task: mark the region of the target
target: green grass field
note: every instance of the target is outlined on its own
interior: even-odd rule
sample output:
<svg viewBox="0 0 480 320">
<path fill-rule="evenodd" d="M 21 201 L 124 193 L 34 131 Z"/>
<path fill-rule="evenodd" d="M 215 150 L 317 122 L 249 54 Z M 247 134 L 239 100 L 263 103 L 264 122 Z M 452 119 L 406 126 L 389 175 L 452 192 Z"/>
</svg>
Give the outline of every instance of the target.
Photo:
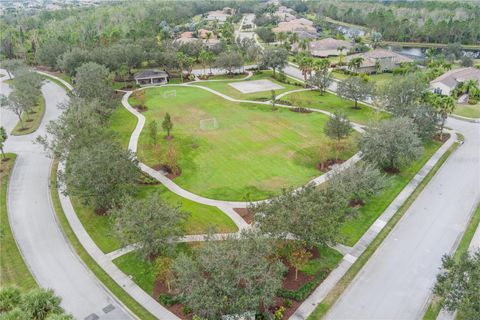
<svg viewBox="0 0 480 320">
<path fill-rule="evenodd" d="M 385 73 L 373 74 L 369 74 L 368 76 L 371 80 L 373 82 L 378 85 L 382 85 L 395 78 L 395 77 L 392 73 L 386 72 Z M 333 71 L 332 74 L 333 77 L 339 80 L 343 80 L 349 78 L 350 76 L 338 71 Z"/>
<path fill-rule="evenodd" d="M 5 157 L 10 159 L 4 162 L 0 160 L 0 221 L 2 222 L 0 225 L 0 287 L 11 286 L 16 286 L 24 290 L 29 290 L 38 286 L 29 271 L 18 248 L 8 221 L 7 204 L 7 193 L 9 178 L 16 159 L 16 155 L 12 153 L 7 153 Z"/>
<path fill-rule="evenodd" d="M 245 94 L 232 87 L 229 85 L 230 81 L 225 79 L 225 81 L 203 82 L 196 83 L 194 84 L 210 88 L 229 96 L 233 98 L 245 100 L 254 100 L 271 99 L 271 91 L 269 90 L 260 92 Z M 285 92 L 300 89 L 304 86 L 294 86 L 296 85 L 282 83 L 272 78 L 272 71 L 262 71 L 261 73 L 255 74 L 246 81 L 265 79 L 267 79 L 283 87 L 283 89 L 275 90 L 276 94 L 278 95 Z M 288 81 L 293 82 L 294 80 L 287 78 Z"/>
<path fill-rule="evenodd" d="M 141 160 L 151 167 L 159 166 L 170 142 L 177 148 L 179 156 L 178 163 L 182 172 L 181 176 L 175 178 L 175 182 L 190 191 L 210 198 L 226 200 L 255 200 L 267 198 L 280 192 L 282 188 L 301 186 L 313 178 L 321 174 L 315 167 L 317 163 L 319 146 L 329 142 L 323 131 L 328 116 L 316 113 L 302 114 L 283 109 L 273 112 L 269 106 L 241 103 L 233 103 L 202 89 L 181 86 L 146 89 L 148 111 L 144 112 L 148 124 L 152 119 L 161 122 L 166 112 L 170 113 L 174 124 L 173 133 L 174 139 L 168 142 L 160 137 L 160 147 L 154 148 L 146 127 L 140 137 L 138 154 Z M 199 120 L 215 118 L 218 124 L 218 130 L 201 130 Z M 349 158 L 356 150 L 352 137 L 340 156 L 343 160 Z M 176 97 L 165 98 L 163 93 L 176 89 Z M 135 106 L 136 102 L 132 97 L 130 103 Z"/>
<path fill-rule="evenodd" d="M 156 185 L 138 186 L 138 197 L 145 197 L 151 193 L 156 193 L 171 205 L 180 206 L 183 210 L 192 213 L 186 223 L 185 228 L 187 234 L 199 234 L 206 233 L 212 228 L 219 232 L 234 232 L 238 230 L 233 221 L 225 214 L 217 208 L 193 202 L 187 199 L 181 197 L 170 191 L 160 184 Z M 95 214 L 94 208 L 84 205 L 75 197 L 71 197 L 75 210 L 84 227 L 95 242 L 103 252 L 107 253 L 121 248 L 121 244 L 113 232 L 110 217 Z M 114 112 L 110 119 L 110 128 L 116 133 L 122 145 L 127 148 L 131 133 L 136 126 L 137 118 L 120 105 Z"/>
<path fill-rule="evenodd" d="M 27 114 L 26 112 L 22 113 L 21 117 L 23 122 L 23 128 L 19 121 L 10 134 L 15 135 L 24 135 L 32 133 L 36 131 L 40 125 L 44 115 L 45 111 L 45 101 L 42 93 L 38 98 L 37 106 L 33 110 Z"/>
<path fill-rule="evenodd" d="M 321 94 L 317 91 L 303 91 L 286 95 L 281 98 L 282 99 L 290 102 L 297 106 L 319 109 L 334 113 L 335 112 L 342 112 L 352 121 L 359 124 L 367 124 L 372 121 L 379 119 L 386 119 L 389 117 L 388 113 L 376 111 L 376 110 L 365 105 L 359 104 L 360 109 L 353 109 L 354 102 L 349 100 L 343 99 L 333 94 L 327 93 Z"/>
<path fill-rule="evenodd" d="M 461 104 L 457 104 L 454 111 L 454 114 L 466 117 L 473 118 L 480 118 L 480 103 L 475 104 L 477 105 Z"/>
<path fill-rule="evenodd" d="M 353 219 L 346 222 L 340 230 L 341 236 L 345 239 L 341 242 L 348 246 L 353 246 L 369 228 L 372 224 L 383 212 L 423 166 L 440 147 L 441 143 L 437 141 L 431 141 L 425 144 L 425 151 L 421 158 L 415 161 L 409 166 L 402 169 L 400 173 L 392 175 L 390 175 L 391 179 L 389 187 L 385 189 L 382 193 L 369 200 L 359 211 L 357 216 Z"/>
</svg>

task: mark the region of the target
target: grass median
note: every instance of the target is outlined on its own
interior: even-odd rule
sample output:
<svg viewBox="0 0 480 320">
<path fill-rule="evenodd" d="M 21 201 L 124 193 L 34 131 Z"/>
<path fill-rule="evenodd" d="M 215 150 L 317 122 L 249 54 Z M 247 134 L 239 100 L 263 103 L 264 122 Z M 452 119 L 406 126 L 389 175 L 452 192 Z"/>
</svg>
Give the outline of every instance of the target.
<svg viewBox="0 0 480 320">
<path fill-rule="evenodd" d="M 29 134 L 35 132 L 41 124 L 43 117 L 45 113 L 45 100 L 42 94 L 38 98 L 37 104 L 31 111 L 27 112 L 23 112 L 21 116 L 22 120 L 22 123 L 19 121 L 14 128 L 11 133 L 11 134 L 16 136 Z"/>
<path fill-rule="evenodd" d="M 309 320 L 320 319 L 325 315 L 356 276 L 388 235 L 404 215 L 408 209 L 431 180 L 451 154 L 456 150 L 458 143 L 454 143 L 440 159 L 407 200 L 399 209 L 368 247 L 350 268 L 347 272 L 334 287 L 322 302 L 317 307 L 314 311 L 308 318 Z"/>
</svg>

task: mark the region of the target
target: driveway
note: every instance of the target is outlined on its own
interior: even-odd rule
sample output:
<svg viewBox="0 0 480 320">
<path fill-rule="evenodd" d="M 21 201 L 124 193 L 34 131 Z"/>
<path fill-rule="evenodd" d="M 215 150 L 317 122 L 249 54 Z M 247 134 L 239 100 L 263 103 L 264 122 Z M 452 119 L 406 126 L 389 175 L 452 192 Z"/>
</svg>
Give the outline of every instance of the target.
<svg viewBox="0 0 480 320">
<path fill-rule="evenodd" d="M 387 237 L 327 315 L 326 319 L 421 319 L 426 307 L 441 264 L 441 256 L 452 251 L 464 232 L 469 219 L 480 199 L 480 124 L 449 119 L 447 125 L 465 135 L 465 142 L 448 159 L 407 211 L 402 219 Z"/>
<path fill-rule="evenodd" d="M 114 297 L 108 292 L 78 257 L 59 227 L 51 202 L 49 190 L 49 178 L 52 161 L 45 153 L 42 147 L 32 142 L 38 134 L 45 134 L 45 125 L 50 120 L 56 119 L 61 112 L 56 105 L 67 100 L 65 90 L 52 82 L 46 82 L 42 88 L 42 92 L 46 100 L 46 112 L 41 127 L 33 134 L 22 136 L 9 136 L 5 148 L 6 152 L 13 152 L 17 154 L 17 160 L 10 179 L 7 202 L 10 224 L 15 238 L 26 263 L 37 282 L 41 287 L 53 289 L 57 295 L 62 298 L 62 306 L 77 319 L 133 319 L 131 315 L 121 307 Z M 1 124 L 9 130 L 16 124 L 16 119 L 9 111 L 1 110 Z M 4 84 L 1 84 L 2 93 L 7 93 Z"/>
</svg>

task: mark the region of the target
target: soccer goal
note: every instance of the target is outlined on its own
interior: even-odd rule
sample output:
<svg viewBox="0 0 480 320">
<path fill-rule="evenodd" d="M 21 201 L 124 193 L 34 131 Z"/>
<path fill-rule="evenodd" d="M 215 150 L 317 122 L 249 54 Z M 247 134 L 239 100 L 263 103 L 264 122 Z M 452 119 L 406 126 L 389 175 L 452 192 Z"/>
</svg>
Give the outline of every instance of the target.
<svg viewBox="0 0 480 320">
<path fill-rule="evenodd" d="M 210 130 L 214 130 L 218 128 L 218 123 L 216 118 L 212 118 L 208 119 L 204 119 L 200 120 L 200 129 L 205 131 Z"/>
<path fill-rule="evenodd" d="M 165 98 L 169 98 L 176 97 L 176 90 L 167 90 L 169 91 L 165 91 L 163 94 L 164 99 Z"/>
</svg>

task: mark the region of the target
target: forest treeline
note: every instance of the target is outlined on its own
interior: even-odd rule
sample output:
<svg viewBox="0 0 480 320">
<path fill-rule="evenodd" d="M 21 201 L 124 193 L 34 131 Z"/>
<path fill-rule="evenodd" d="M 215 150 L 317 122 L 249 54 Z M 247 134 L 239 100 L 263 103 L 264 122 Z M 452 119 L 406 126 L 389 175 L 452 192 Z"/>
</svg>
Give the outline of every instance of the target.
<svg viewBox="0 0 480 320">
<path fill-rule="evenodd" d="M 338 1 L 332 2 L 311 2 L 311 10 L 322 16 L 326 16 L 341 21 L 368 27 L 380 33 L 384 40 L 404 42 L 458 43 L 467 44 L 480 44 L 480 6 L 478 2 L 444 1 L 394 1 L 390 2 L 366 1 Z"/>
</svg>

